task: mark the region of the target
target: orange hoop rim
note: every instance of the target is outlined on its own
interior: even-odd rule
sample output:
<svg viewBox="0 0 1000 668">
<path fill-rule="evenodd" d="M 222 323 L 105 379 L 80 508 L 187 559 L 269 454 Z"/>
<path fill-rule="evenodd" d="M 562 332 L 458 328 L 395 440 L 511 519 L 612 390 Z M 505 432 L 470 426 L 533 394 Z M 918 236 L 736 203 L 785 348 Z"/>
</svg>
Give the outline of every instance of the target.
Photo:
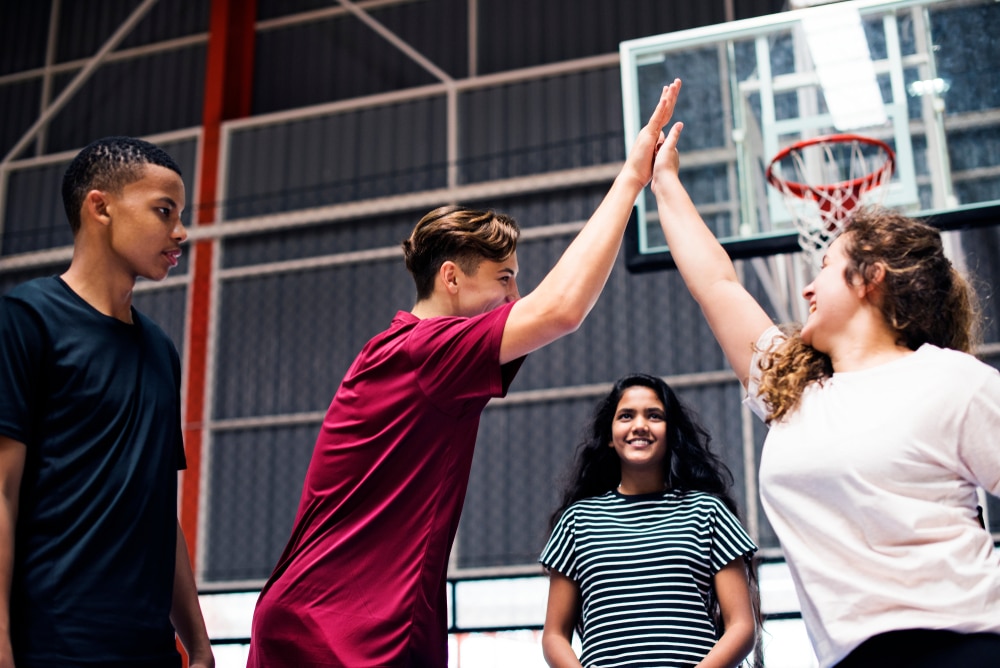
<svg viewBox="0 0 1000 668">
<path fill-rule="evenodd" d="M 882 180 L 883 173 L 888 170 L 887 176 L 891 176 L 895 163 L 895 153 L 887 143 L 877 139 L 855 134 L 844 133 L 819 136 L 800 140 L 779 151 L 771 160 L 765 172 L 765 178 L 774 187 L 803 199 L 812 193 L 818 193 L 827 196 L 850 191 L 856 198 Z M 784 179 L 777 175 L 773 169 L 775 165 L 794 151 L 818 144 L 831 143 L 846 143 L 854 141 L 878 147 L 886 153 L 886 159 L 884 163 L 869 174 L 850 180 L 831 184 L 811 185 Z"/>
</svg>

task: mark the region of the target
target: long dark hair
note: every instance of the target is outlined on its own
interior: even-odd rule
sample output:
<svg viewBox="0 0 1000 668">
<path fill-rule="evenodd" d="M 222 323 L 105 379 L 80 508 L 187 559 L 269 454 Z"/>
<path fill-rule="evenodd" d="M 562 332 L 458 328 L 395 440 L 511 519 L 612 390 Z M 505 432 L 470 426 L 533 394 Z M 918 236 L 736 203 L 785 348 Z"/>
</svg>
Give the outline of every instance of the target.
<svg viewBox="0 0 1000 668">
<path fill-rule="evenodd" d="M 598 496 L 615 489 L 621 480 L 621 466 L 617 450 L 608 446 L 612 441 L 612 426 L 623 392 L 633 387 L 647 387 L 655 393 L 664 406 L 666 427 L 667 455 L 663 460 L 664 480 L 667 489 L 675 491 L 701 491 L 717 497 L 737 518 L 741 514 L 731 492 L 734 479 L 729 467 L 711 450 L 711 435 L 699 422 L 693 411 L 680 401 L 670 386 L 659 377 L 640 373 L 632 373 L 617 380 L 608 394 L 598 403 L 578 448 L 572 473 L 565 487 L 560 505 L 553 514 L 550 521 L 552 528 L 568 507 L 581 499 Z M 762 634 L 762 619 L 755 561 L 747 560 L 747 574 L 753 609 L 757 624 L 755 646 L 751 665 L 757 668 L 763 665 Z M 715 592 L 712 588 L 708 604 L 710 612 L 721 635 L 723 622 Z"/>
<path fill-rule="evenodd" d="M 739 515 L 737 505 L 730 493 L 734 478 L 731 472 L 722 460 L 710 449 L 711 435 L 699 423 L 691 410 L 681 402 L 668 384 L 658 377 L 634 372 L 617 380 L 612 389 L 597 405 L 578 449 L 573 471 L 564 491 L 560 505 L 551 518 L 552 527 L 569 506 L 581 499 L 598 496 L 614 489 L 621 481 L 621 466 L 617 452 L 609 446 L 612 440 L 611 430 L 617 408 L 622 396 L 627 389 L 638 386 L 652 389 L 664 406 L 667 431 L 667 456 L 663 459 L 664 479 L 667 489 L 679 491 L 702 491 L 718 497 L 735 515 Z"/>
</svg>

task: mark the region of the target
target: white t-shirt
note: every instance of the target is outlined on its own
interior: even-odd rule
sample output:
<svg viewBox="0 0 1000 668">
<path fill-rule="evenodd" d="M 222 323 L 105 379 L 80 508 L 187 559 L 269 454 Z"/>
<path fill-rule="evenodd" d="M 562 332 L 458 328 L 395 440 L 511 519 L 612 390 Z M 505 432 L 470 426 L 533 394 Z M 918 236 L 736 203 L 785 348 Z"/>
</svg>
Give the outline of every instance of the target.
<svg viewBox="0 0 1000 668">
<path fill-rule="evenodd" d="M 802 607 L 803 618 L 822 667 L 834 665 L 868 637 L 890 630 L 913 628 L 949 629 L 963 632 L 1000 631 L 1000 556 L 977 520 L 977 485 L 1000 496 L 1000 372 L 964 353 L 924 344 L 917 352 L 873 368 L 839 374 L 807 387 L 797 408 L 782 420 L 771 425 L 760 464 L 760 488 L 764 508 L 784 550 Z M 746 402 L 757 414 L 765 417 L 768 408 L 757 394 L 758 367 L 755 355 Z M 766 351 L 780 332 L 774 327 L 762 335 L 757 347 Z"/>
</svg>

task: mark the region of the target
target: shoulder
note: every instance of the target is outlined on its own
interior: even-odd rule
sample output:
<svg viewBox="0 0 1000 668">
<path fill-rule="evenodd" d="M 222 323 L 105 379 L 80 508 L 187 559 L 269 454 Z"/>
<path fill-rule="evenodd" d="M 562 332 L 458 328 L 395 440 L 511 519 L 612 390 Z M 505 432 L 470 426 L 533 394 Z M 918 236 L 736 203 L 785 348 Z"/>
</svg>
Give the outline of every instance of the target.
<svg viewBox="0 0 1000 668">
<path fill-rule="evenodd" d="M 133 307 L 133 317 L 149 344 L 169 351 L 170 356 L 179 360 L 179 354 L 173 341 L 160 326 L 158 323 Z"/>
<path fill-rule="evenodd" d="M 470 330 L 480 330 L 487 332 L 497 328 L 502 329 L 506 322 L 515 303 L 511 302 L 484 313 L 469 317 L 463 316 L 439 316 L 422 319 L 417 319 L 411 315 L 415 322 L 415 328 L 419 331 L 449 334 L 448 333 Z"/>
<path fill-rule="evenodd" d="M 934 377 L 935 382 L 951 383 L 966 387 L 984 382 L 1000 382 L 1000 373 L 997 369 L 968 353 L 946 348 L 942 348 L 929 344 L 924 344 L 912 356 L 914 363 L 922 367 L 922 371 Z"/>
<path fill-rule="evenodd" d="M 588 497 L 578 500 L 571 504 L 567 510 L 584 510 L 605 507 L 609 505 L 613 505 L 616 500 L 616 496 L 613 492 L 609 491 L 599 495 Z"/>
<path fill-rule="evenodd" d="M 3 300 L 9 302 L 17 302 L 28 305 L 35 305 L 52 299 L 59 287 L 58 281 L 54 276 L 35 279 L 19 284 L 2 296 Z"/>
<path fill-rule="evenodd" d="M 681 507 L 687 509 L 689 512 L 707 516 L 720 517 L 735 518 L 735 516 L 722 499 L 710 493 L 699 491 L 684 492 L 680 497 L 679 503 Z"/>
<path fill-rule="evenodd" d="M 688 491 L 679 494 L 679 500 L 681 504 L 693 507 L 711 510 L 718 509 L 725 509 L 725 504 L 719 498 L 712 494 L 701 491 Z"/>
<path fill-rule="evenodd" d="M 406 340 L 407 348 L 415 359 L 422 359 L 452 362 L 461 359 L 473 360 L 478 359 L 498 359 L 505 326 L 512 304 L 508 304 L 488 312 L 471 317 L 455 316 L 439 316 L 422 319 L 412 323 L 408 331 L 400 329 L 398 334 Z"/>
<path fill-rule="evenodd" d="M 19 327 L 36 326 L 41 329 L 56 327 L 61 320 L 67 318 L 67 298 L 58 279 L 51 277 L 35 279 L 18 285 L 0 298 L 0 314 L 5 322 L 14 323 Z"/>
<path fill-rule="evenodd" d="M 132 311 L 135 322 L 140 325 L 144 333 L 148 336 L 159 339 L 170 340 L 166 333 L 158 323 L 137 309 L 133 307 Z"/>
<path fill-rule="evenodd" d="M 572 503 L 563 514 L 568 520 L 572 520 L 583 517 L 589 517 L 607 512 L 610 509 L 620 504 L 620 499 L 612 492 L 610 491 L 599 495 L 583 498 Z"/>
</svg>

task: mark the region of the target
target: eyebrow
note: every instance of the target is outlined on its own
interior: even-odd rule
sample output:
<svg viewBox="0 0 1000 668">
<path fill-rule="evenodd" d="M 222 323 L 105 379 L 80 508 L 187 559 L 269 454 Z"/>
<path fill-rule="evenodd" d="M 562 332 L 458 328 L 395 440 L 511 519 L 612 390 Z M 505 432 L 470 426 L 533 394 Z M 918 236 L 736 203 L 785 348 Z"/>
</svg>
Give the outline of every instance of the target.
<svg viewBox="0 0 1000 668">
<path fill-rule="evenodd" d="M 157 201 L 169 204 L 171 208 L 175 209 L 179 208 L 177 202 L 169 196 L 163 195 L 159 197 L 158 196 Z"/>
</svg>

